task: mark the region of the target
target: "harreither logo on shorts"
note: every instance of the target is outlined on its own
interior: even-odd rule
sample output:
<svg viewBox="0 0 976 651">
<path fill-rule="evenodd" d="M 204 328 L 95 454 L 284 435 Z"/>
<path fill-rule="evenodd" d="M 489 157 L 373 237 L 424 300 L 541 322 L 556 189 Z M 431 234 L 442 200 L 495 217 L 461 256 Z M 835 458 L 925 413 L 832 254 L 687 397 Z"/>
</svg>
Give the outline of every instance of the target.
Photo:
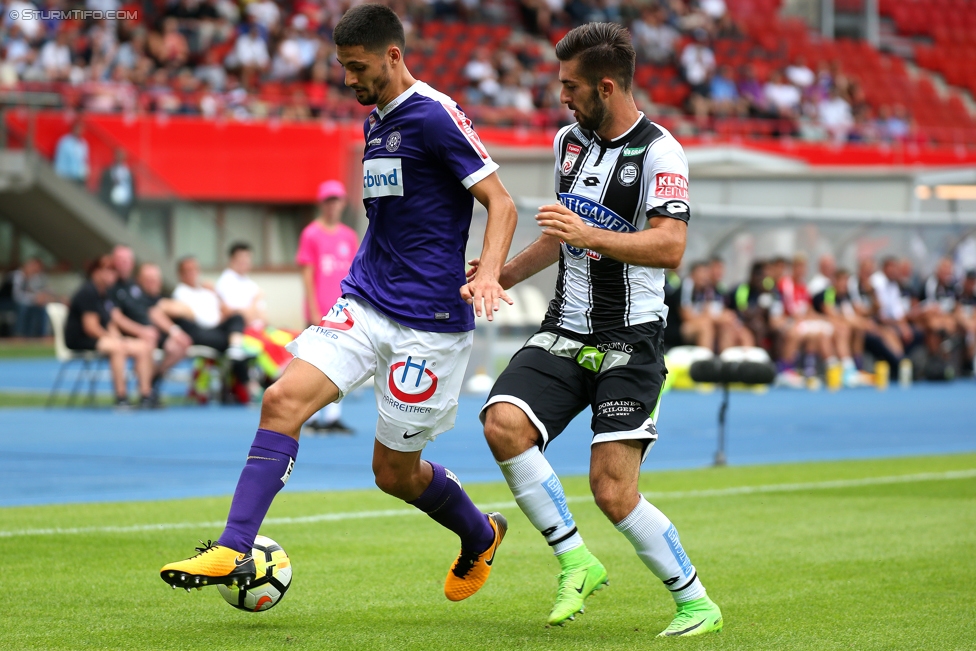
<svg viewBox="0 0 976 651">
<path fill-rule="evenodd" d="M 364 161 L 363 168 L 363 199 L 393 196 L 404 196 L 404 182 L 401 158 L 375 158 Z"/>
<path fill-rule="evenodd" d="M 388 381 L 389 390 L 395 398 L 403 403 L 414 404 L 424 402 L 433 396 L 436 391 L 438 379 L 434 373 L 428 368 L 426 359 L 416 360 L 409 355 L 406 361 L 396 362 L 391 366 Z"/>
</svg>

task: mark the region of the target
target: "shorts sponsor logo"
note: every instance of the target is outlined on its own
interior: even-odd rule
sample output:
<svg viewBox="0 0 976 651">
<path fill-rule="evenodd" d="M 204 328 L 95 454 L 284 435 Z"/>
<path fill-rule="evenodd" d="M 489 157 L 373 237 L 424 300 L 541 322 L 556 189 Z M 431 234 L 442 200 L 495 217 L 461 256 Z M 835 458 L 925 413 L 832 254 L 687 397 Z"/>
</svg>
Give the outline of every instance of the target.
<svg viewBox="0 0 976 651">
<path fill-rule="evenodd" d="M 348 302 L 342 301 L 338 301 L 321 320 L 321 326 L 329 329 L 345 331 L 350 329 L 354 326 L 355 322 L 348 310 Z"/>
<path fill-rule="evenodd" d="M 582 147 L 573 143 L 569 143 L 567 146 L 565 155 L 561 167 L 561 173 L 565 175 L 571 172 L 579 156 L 582 151 Z"/>
<path fill-rule="evenodd" d="M 681 199 L 688 200 L 688 179 L 681 175 L 676 173 L 659 173 L 656 175 L 654 196 L 663 199 Z"/>
<path fill-rule="evenodd" d="M 487 160 L 489 156 L 478 135 L 473 128 L 471 121 L 458 107 L 446 104 L 442 104 L 469 142 L 481 157 L 482 159 Z"/>
<path fill-rule="evenodd" d="M 388 137 L 385 146 L 387 150 L 392 153 L 396 151 L 399 147 L 402 141 L 401 135 L 399 131 L 393 131 Z"/>
<path fill-rule="evenodd" d="M 631 186 L 636 183 L 640 175 L 640 169 L 636 163 L 625 163 L 620 169 L 617 176 L 619 183 L 624 186 Z"/>
<path fill-rule="evenodd" d="M 642 411 L 643 407 L 640 402 L 632 400 L 610 400 L 597 405 L 597 416 L 602 417 L 622 417 L 629 416 L 638 411 Z"/>
<path fill-rule="evenodd" d="M 367 146 L 371 147 L 374 146 L 379 145 L 383 142 L 381 138 L 374 138 L 370 140 L 369 139 Z"/>
<path fill-rule="evenodd" d="M 403 413 L 420 414 L 429 414 L 433 409 L 430 407 L 426 407 L 403 403 L 389 396 L 384 394 L 383 399 L 385 404 L 394 409 Z"/>
<path fill-rule="evenodd" d="M 388 196 L 404 196 L 404 183 L 401 158 L 376 158 L 363 161 L 363 198 L 376 198 Z"/>
<path fill-rule="evenodd" d="M 389 390 L 395 398 L 403 403 L 414 404 L 424 402 L 433 396 L 437 389 L 438 379 L 434 373 L 426 367 L 427 359 L 416 361 L 409 355 L 405 362 L 397 362 L 391 366 L 388 381 Z"/>
<path fill-rule="evenodd" d="M 625 342 L 609 342 L 605 343 L 597 344 L 596 348 L 602 352 L 613 351 L 618 351 L 630 354 L 633 352 L 633 345 Z"/>
</svg>

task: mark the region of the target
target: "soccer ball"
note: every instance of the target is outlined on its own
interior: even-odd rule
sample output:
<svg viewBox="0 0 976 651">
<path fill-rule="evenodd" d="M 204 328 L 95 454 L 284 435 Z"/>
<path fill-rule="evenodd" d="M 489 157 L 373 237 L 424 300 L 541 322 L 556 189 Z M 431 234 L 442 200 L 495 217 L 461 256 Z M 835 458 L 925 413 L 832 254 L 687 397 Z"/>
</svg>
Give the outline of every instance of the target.
<svg viewBox="0 0 976 651">
<path fill-rule="evenodd" d="M 258 534 L 253 545 L 252 551 L 256 572 L 255 578 L 248 587 L 218 585 L 218 590 L 223 598 L 234 607 L 245 611 L 258 612 L 269 610 L 282 599 L 292 580 L 292 569 L 289 557 L 279 544 L 267 537 Z"/>
</svg>

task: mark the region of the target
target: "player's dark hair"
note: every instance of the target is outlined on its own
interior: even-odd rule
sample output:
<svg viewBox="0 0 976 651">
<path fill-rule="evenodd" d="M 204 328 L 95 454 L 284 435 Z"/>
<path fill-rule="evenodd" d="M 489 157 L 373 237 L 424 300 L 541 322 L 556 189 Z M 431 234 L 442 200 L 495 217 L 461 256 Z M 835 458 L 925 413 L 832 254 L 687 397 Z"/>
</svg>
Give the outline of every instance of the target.
<svg viewBox="0 0 976 651">
<path fill-rule="evenodd" d="M 396 45 L 401 51 L 405 49 L 405 38 L 403 26 L 397 14 L 387 6 L 376 4 L 361 4 L 350 9 L 344 14 L 334 29 L 333 40 L 337 47 L 346 47 L 361 46 L 368 51 L 373 52 L 381 51 L 391 45 Z"/>
<path fill-rule="evenodd" d="M 230 258 L 233 258 L 238 252 L 242 251 L 246 251 L 250 252 L 252 249 L 251 245 L 245 242 L 235 242 L 230 246 L 228 254 Z"/>
<path fill-rule="evenodd" d="M 635 68 L 636 55 L 628 29 L 614 23 L 588 23 L 573 29 L 557 43 L 555 50 L 557 58 L 564 62 L 578 60 L 581 72 L 590 84 L 594 86 L 603 78 L 610 78 L 619 82 L 625 91 L 631 90 Z"/>
</svg>

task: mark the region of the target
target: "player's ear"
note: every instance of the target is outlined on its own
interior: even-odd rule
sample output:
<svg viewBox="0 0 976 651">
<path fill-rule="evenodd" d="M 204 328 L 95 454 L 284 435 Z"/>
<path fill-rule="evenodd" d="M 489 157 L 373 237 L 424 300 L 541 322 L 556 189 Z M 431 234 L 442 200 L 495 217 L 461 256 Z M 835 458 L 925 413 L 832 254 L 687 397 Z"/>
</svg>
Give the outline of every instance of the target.
<svg viewBox="0 0 976 651">
<path fill-rule="evenodd" d="M 600 92 L 604 99 L 609 98 L 609 96 L 613 94 L 616 84 L 612 79 L 608 78 L 602 78 L 598 85 L 598 91 Z"/>
<path fill-rule="evenodd" d="M 399 47 L 395 45 L 390 45 L 387 51 L 387 62 L 394 66 L 401 62 L 402 62 L 402 53 Z"/>
</svg>

